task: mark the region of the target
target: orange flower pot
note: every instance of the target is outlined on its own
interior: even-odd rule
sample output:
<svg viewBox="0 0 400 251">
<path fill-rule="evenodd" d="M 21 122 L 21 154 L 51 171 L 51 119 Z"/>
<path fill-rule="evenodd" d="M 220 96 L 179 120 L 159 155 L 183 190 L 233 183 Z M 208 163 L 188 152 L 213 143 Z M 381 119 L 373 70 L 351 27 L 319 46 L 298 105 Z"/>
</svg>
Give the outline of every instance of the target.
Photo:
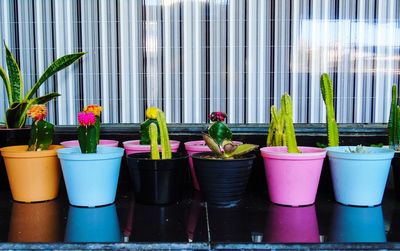
<svg viewBox="0 0 400 251">
<path fill-rule="evenodd" d="M 16 202 L 13 202 L 10 222 L 8 240 L 10 242 L 59 242 L 63 240 L 63 226 L 62 222 L 63 216 L 62 214 L 59 200 L 50 201 L 41 203 L 33 203 L 29 204 Z"/>
<path fill-rule="evenodd" d="M 64 147 L 57 145 L 50 145 L 49 150 L 39 151 L 27 151 L 28 145 L 20 145 L 1 148 L 0 150 L 5 162 L 8 177 L 13 198 L 15 201 L 26 202 L 34 202 L 51 200 L 57 197 L 58 193 L 61 170 L 56 150 Z"/>
</svg>

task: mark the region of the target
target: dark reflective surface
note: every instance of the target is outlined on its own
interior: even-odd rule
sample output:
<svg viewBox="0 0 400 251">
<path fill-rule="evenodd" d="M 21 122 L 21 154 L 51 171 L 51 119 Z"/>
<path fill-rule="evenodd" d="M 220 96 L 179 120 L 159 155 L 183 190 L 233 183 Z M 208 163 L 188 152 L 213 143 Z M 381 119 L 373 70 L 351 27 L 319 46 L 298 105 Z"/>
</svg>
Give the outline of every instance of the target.
<svg viewBox="0 0 400 251">
<path fill-rule="evenodd" d="M 295 208 L 276 205 L 269 202 L 266 191 L 248 191 L 243 201 L 236 208 L 215 208 L 204 203 L 201 194 L 187 189 L 183 201 L 172 205 L 156 206 L 137 204 L 129 191 L 119 191 L 117 201 L 111 205 L 95 208 L 85 208 L 69 206 L 65 191 L 61 191 L 59 198 L 48 202 L 26 204 L 12 201 L 9 192 L 1 191 L 0 196 L 0 242 L 31 242 L 52 243 L 57 242 L 80 243 L 94 242 L 111 243 L 188 243 L 210 245 L 229 243 L 316 243 L 396 242 L 400 241 L 400 203 L 395 201 L 393 192 L 387 191 L 382 205 L 374 208 L 344 206 L 333 201 L 331 197 L 319 194 L 316 205 Z"/>
</svg>

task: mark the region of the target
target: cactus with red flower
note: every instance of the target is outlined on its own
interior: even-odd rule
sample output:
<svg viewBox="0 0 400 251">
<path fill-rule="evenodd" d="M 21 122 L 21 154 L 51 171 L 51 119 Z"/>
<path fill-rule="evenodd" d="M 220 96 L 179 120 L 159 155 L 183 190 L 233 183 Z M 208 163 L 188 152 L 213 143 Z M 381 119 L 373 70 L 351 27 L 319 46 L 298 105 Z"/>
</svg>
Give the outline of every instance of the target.
<svg viewBox="0 0 400 251">
<path fill-rule="evenodd" d="M 96 123 L 96 117 L 94 113 L 92 112 L 79 112 L 78 115 L 78 120 L 79 124 L 78 131 L 78 139 L 80 147 L 82 153 L 86 154 L 87 153 L 96 153 L 97 149 L 97 130 L 95 125 Z"/>
<path fill-rule="evenodd" d="M 27 116 L 33 118 L 33 124 L 32 122 L 30 137 L 29 142 L 28 151 L 38 151 L 47 150 L 52 143 L 54 131 L 54 125 L 44 120 L 47 115 L 47 110 L 45 105 L 32 105 L 27 112 Z"/>
<path fill-rule="evenodd" d="M 228 126 L 224 123 L 224 121 L 227 117 L 226 113 L 220 112 L 212 112 L 209 116 L 209 117 L 212 122 L 212 123 L 208 129 L 208 133 L 217 143 L 218 144 L 222 144 L 223 140 L 231 140 L 232 138 L 232 133 Z"/>
</svg>

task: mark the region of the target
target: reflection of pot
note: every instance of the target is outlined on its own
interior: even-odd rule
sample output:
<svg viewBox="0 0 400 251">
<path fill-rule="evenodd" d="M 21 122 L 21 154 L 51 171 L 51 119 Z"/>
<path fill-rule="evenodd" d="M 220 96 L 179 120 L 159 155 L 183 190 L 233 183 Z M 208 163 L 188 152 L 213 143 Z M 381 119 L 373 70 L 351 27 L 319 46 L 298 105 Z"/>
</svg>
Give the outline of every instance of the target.
<svg viewBox="0 0 400 251">
<path fill-rule="evenodd" d="M 271 205 L 269 209 L 264 236 L 264 240 L 267 242 L 281 242 L 288 243 L 293 242 L 302 243 L 300 242 L 314 243 L 319 242 L 319 232 L 317 219 L 314 205 L 310 206 L 297 208 L 274 205 Z"/>
<path fill-rule="evenodd" d="M 66 229 L 65 240 L 67 242 L 121 242 L 121 235 L 115 204 L 112 205 L 95 208 L 82 208 L 71 206 L 69 208 L 68 220 Z"/>
<path fill-rule="evenodd" d="M 382 210 L 381 206 L 371 208 L 363 207 L 353 207 L 336 204 L 334 210 L 331 228 L 329 238 L 329 242 L 386 242 L 385 230 Z"/>
<path fill-rule="evenodd" d="M 30 204 L 14 202 L 12 206 L 12 210 L 10 224 L 8 240 L 10 242 L 55 242 L 62 241 L 61 224 L 60 206 L 57 199 L 52 201 Z"/>
</svg>

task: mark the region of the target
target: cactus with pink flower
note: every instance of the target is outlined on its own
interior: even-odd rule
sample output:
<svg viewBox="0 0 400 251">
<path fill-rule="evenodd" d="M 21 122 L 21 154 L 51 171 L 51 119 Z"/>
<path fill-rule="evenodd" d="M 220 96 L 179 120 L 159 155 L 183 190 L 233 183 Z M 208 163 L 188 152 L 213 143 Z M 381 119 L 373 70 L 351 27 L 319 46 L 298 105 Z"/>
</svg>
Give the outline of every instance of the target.
<svg viewBox="0 0 400 251">
<path fill-rule="evenodd" d="M 32 118 L 33 120 L 29 142 L 28 151 L 38 151 L 47 150 L 52 143 L 54 131 L 54 125 L 44 120 L 47 115 L 47 110 L 45 105 L 32 105 L 27 112 L 27 116 Z"/>
<path fill-rule="evenodd" d="M 78 120 L 79 124 L 78 131 L 78 139 L 82 154 L 83 153 L 96 153 L 97 149 L 97 145 L 98 141 L 97 137 L 96 120 L 96 115 L 92 112 L 87 112 L 83 111 L 78 113 Z"/>
</svg>

